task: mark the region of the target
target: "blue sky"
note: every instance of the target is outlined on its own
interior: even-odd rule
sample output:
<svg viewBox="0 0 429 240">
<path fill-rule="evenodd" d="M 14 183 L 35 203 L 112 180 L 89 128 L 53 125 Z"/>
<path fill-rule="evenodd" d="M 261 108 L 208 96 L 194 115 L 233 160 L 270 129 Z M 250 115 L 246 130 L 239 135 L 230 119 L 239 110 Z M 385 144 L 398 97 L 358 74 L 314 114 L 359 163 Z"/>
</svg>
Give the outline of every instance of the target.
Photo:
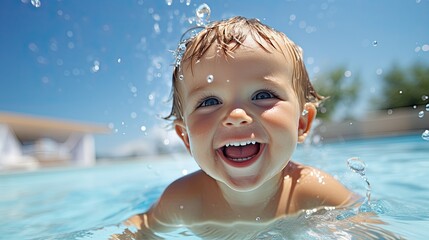
<svg viewBox="0 0 429 240">
<path fill-rule="evenodd" d="M 158 126 L 167 124 L 158 118 L 169 111 L 168 100 L 173 58 L 169 50 L 175 49 L 182 32 L 192 26 L 187 19 L 195 16 L 195 8 L 205 2 L 211 7 L 211 20 L 217 20 L 235 15 L 256 18 L 285 33 L 303 48 L 308 70 L 311 77 L 339 66 L 345 66 L 352 74 L 359 74 L 365 84 L 360 100 L 354 107 L 359 116 L 371 107 L 366 102 L 380 92 L 382 73 L 388 71 L 393 62 L 405 67 L 417 61 L 429 63 L 429 0 L 383 1 L 368 0 L 354 1 L 289 1 L 283 0 L 255 1 L 137 0 L 91 0 L 85 1 L 57 0 L 41 1 L 41 6 L 37 8 L 32 5 L 31 0 L 3 0 L 0 9 L 0 111 L 14 112 L 107 125 L 112 128 L 112 134 L 96 136 L 97 153 L 109 153 L 129 143 L 151 138 Z"/>
</svg>

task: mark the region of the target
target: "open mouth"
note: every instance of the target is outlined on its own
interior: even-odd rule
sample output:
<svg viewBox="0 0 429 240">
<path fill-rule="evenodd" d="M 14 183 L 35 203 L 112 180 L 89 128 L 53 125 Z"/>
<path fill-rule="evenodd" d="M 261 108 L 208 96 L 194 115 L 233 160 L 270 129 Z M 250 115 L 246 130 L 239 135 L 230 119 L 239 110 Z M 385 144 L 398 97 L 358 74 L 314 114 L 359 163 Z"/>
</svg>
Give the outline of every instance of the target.
<svg viewBox="0 0 429 240">
<path fill-rule="evenodd" d="M 238 167 L 242 167 L 250 165 L 254 161 L 258 158 L 264 145 L 260 143 L 253 141 L 245 141 L 243 142 L 233 142 L 225 145 L 217 150 L 218 154 L 228 163 L 234 166 Z"/>
</svg>

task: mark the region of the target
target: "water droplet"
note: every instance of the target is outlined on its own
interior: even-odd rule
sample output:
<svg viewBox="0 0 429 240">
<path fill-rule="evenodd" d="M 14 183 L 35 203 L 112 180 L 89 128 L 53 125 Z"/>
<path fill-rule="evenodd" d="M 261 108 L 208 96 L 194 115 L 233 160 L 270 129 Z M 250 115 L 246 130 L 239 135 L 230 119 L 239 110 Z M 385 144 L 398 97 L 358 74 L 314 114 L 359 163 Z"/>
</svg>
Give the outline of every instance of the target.
<svg viewBox="0 0 429 240">
<path fill-rule="evenodd" d="M 119 63 L 121 63 L 121 58 L 118 58 L 117 61 Z"/>
<path fill-rule="evenodd" d="M 419 119 L 420 118 L 423 118 L 424 116 L 424 111 L 420 111 L 418 114 Z"/>
<path fill-rule="evenodd" d="M 208 5 L 204 3 L 205 4 L 201 4 L 196 10 L 196 18 L 197 16 L 196 22 L 197 26 L 204 26 L 208 23 L 210 16 L 211 11 L 209 6 Z"/>
<path fill-rule="evenodd" d="M 70 30 L 66 32 L 67 37 L 72 38 L 74 34 L 72 34 L 74 33 Z"/>
<path fill-rule="evenodd" d="M 167 5 L 170 6 L 172 5 L 172 1 L 174 0 L 166 0 Z"/>
<path fill-rule="evenodd" d="M 260 221 L 261 218 L 258 216 L 258 218 L 257 216 L 255 220 L 257 221 Z"/>
<path fill-rule="evenodd" d="M 29 49 L 33 52 L 37 52 L 38 50 L 38 46 L 34 43 L 30 43 L 28 46 Z"/>
<path fill-rule="evenodd" d="M 351 77 L 352 73 L 351 71 L 347 70 L 346 72 L 345 70 L 344 76 L 348 78 L 349 77 Z"/>
<path fill-rule="evenodd" d="M 308 110 L 304 109 L 302 113 L 302 116 L 306 116 L 308 114 Z"/>
<path fill-rule="evenodd" d="M 142 125 L 140 129 L 141 129 L 141 131 L 145 132 L 146 130 L 146 126 Z"/>
<path fill-rule="evenodd" d="M 347 164 L 350 169 L 354 172 L 359 173 L 359 174 L 364 173 L 366 166 L 365 162 L 359 158 L 357 157 L 352 157 L 347 160 Z"/>
<path fill-rule="evenodd" d="M 424 95 L 420 98 L 424 101 L 425 101 L 429 99 L 429 96 L 425 95 Z"/>
<path fill-rule="evenodd" d="M 375 47 L 379 44 L 378 43 L 377 41 L 373 41 L 372 45 Z"/>
<path fill-rule="evenodd" d="M 427 140 L 425 141 L 429 141 L 429 130 L 425 130 L 422 134 L 422 139 Z"/>
<path fill-rule="evenodd" d="M 429 111 L 429 104 L 426 104 L 426 111 Z"/>
<path fill-rule="evenodd" d="M 47 76 L 43 76 L 42 79 L 42 83 L 44 84 L 48 84 L 49 82 L 49 78 Z"/>
<path fill-rule="evenodd" d="M 187 175 L 188 174 L 188 170 L 187 169 L 183 169 L 182 171 L 182 175 Z"/>
<path fill-rule="evenodd" d="M 380 68 L 379 67 L 376 71 L 377 76 L 378 75 L 381 75 L 383 72 L 384 71 Z"/>
<path fill-rule="evenodd" d="M 153 27 L 154 31 L 156 34 L 160 34 L 161 32 L 161 31 L 160 27 L 158 23 L 155 23 Z"/>
<path fill-rule="evenodd" d="M 179 208 L 183 210 L 184 208 L 183 204 L 182 206 L 181 204 Z"/>
<path fill-rule="evenodd" d="M 357 157 L 352 157 L 347 160 L 347 164 L 350 169 L 351 170 L 356 173 L 360 175 L 363 180 L 365 181 L 366 185 L 366 189 L 367 189 L 366 193 L 366 197 L 365 201 L 361 206 L 361 207 L 370 203 L 371 195 L 371 186 L 365 174 L 366 165 L 364 161 Z"/>
<path fill-rule="evenodd" d="M 92 72 L 95 73 L 99 71 L 100 69 L 100 62 L 98 61 L 94 61 L 93 65 L 91 69 Z"/>
<path fill-rule="evenodd" d="M 39 8 L 41 5 L 41 1 L 39 0 L 31 0 L 31 3 L 34 7 Z"/>
<path fill-rule="evenodd" d="M 180 81 L 184 80 L 184 76 L 182 74 L 180 75 L 179 76 L 179 80 L 182 80 Z"/>
<path fill-rule="evenodd" d="M 399 94 L 402 94 L 404 92 L 401 90 L 400 89 Z"/>
<path fill-rule="evenodd" d="M 208 75 L 207 77 L 207 81 L 208 83 L 212 83 L 214 80 L 214 76 L 212 75 Z"/>
</svg>

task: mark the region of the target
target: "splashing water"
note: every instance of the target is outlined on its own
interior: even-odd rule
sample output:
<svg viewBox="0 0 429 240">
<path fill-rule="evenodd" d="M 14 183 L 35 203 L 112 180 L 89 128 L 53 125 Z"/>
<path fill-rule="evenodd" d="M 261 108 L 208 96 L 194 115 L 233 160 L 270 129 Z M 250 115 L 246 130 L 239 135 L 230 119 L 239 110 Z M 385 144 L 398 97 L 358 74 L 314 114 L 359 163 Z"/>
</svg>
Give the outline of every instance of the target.
<svg viewBox="0 0 429 240">
<path fill-rule="evenodd" d="M 39 8 L 41 5 L 41 1 L 39 0 L 31 0 L 31 3 L 34 7 Z"/>
<path fill-rule="evenodd" d="M 205 28 L 205 26 L 209 23 L 210 13 L 211 13 L 210 8 L 207 4 L 201 4 L 196 10 L 196 17 L 189 18 L 188 20 L 191 24 L 195 21 L 197 26 L 196 27 L 192 27 L 186 31 L 185 32 L 182 36 L 178 46 L 175 51 L 172 51 L 175 58 L 175 67 L 180 69 L 183 56 L 186 51 L 186 44 L 198 35 L 198 29 L 199 31 Z"/>
<path fill-rule="evenodd" d="M 186 41 L 181 41 L 178 46 L 176 50 L 176 51 L 173 52 L 173 54 L 175 58 L 175 67 L 180 67 L 181 62 L 184 54 L 186 50 Z"/>
<path fill-rule="evenodd" d="M 366 165 L 364 161 L 357 157 L 352 157 L 347 160 L 347 164 L 350 169 L 351 170 L 356 173 L 360 175 L 365 182 L 366 184 L 366 191 L 367 189 L 366 195 L 366 199 L 364 203 L 362 205 L 360 210 L 362 210 L 366 211 L 366 207 L 367 207 L 371 208 L 370 203 L 371 190 L 371 186 L 365 174 Z"/>
<path fill-rule="evenodd" d="M 210 16 L 211 12 L 210 8 L 207 4 L 203 3 L 205 4 L 201 4 L 196 10 L 196 22 L 197 26 L 206 26 L 209 21 Z"/>
<path fill-rule="evenodd" d="M 421 138 L 422 136 L 422 140 L 423 139 L 427 141 L 429 141 L 429 130 L 425 130 L 422 134 Z"/>
</svg>

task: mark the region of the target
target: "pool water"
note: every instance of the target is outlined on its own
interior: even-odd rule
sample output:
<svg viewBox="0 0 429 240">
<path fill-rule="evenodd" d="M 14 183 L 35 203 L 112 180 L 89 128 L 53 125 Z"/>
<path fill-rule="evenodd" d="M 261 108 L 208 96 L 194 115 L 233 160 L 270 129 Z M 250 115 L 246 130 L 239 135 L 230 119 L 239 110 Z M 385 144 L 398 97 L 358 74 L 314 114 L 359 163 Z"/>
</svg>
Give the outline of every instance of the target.
<svg viewBox="0 0 429 240">
<path fill-rule="evenodd" d="M 199 169 L 189 156 L 179 154 L 160 157 L 153 157 L 149 160 L 132 161 L 130 160 L 119 163 L 98 165 L 92 168 L 68 168 L 43 170 L 35 172 L 4 174 L 0 175 L 0 239 L 107 239 L 114 234 L 130 232 L 128 239 L 132 238 L 134 229 L 127 229 L 121 222 L 134 214 L 146 211 L 172 180 Z M 314 166 L 331 173 L 349 188 L 363 196 L 367 193 L 366 184 L 362 177 L 348 168 L 346 160 L 356 156 L 366 163 L 365 175 L 371 185 L 371 201 L 365 209 L 354 208 L 346 210 L 322 211 L 283 218 L 269 225 L 259 232 L 250 234 L 249 239 L 366 239 L 370 238 L 379 239 L 399 238 L 414 239 L 427 239 L 429 235 L 427 228 L 429 224 L 429 187 L 426 182 L 429 177 L 429 141 L 425 141 L 418 135 L 347 141 L 325 144 L 299 146 L 293 158 L 296 161 Z M 355 224 L 348 220 L 351 215 L 366 215 L 360 212 L 373 212 L 386 224 Z M 185 229 L 163 235 L 166 239 L 200 239 Z"/>
</svg>

